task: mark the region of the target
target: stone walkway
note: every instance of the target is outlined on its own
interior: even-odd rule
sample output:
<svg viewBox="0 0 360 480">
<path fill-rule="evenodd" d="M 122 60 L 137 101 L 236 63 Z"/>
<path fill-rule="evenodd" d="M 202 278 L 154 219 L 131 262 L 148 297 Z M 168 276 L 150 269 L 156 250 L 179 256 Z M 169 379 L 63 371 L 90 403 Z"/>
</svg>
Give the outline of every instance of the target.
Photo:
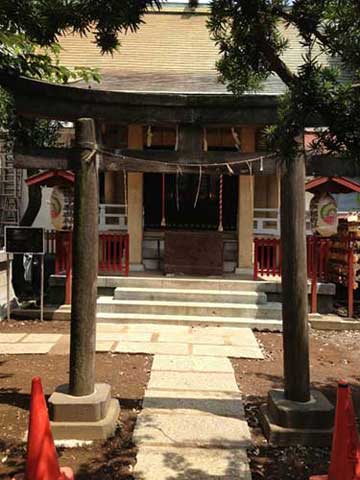
<svg viewBox="0 0 360 480">
<path fill-rule="evenodd" d="M 251 445 L 250 434 L 245 417 L 240 393 L 238 389 L 231 363 L 227 356 L 262 358 L 262 354 L 251 329 L 234 329 L 228 330 L 221 328 L 194 328 L 181 334 L 176 332 L 160 334 L 159 339 L 175 342 L 176 338 L 188 346 L 188 355 L 178 355 L 176 350 L 171 354 L 155 354 L 149 384 L 144 396 L 143 409 L 138 418 L 134 434 L 134 441 L 138 448 L 137 462 L 134 473 L 137 480 L 252 480 L 245 448 Z"/>
<path fill-rule="evenodd" d="M 207 356 L 211 348 L 211 357 L 232 357 L 262 359 L 263 357 L 251 329 L 246 328 L 206 327 L 197 327 L 145 324 L 112 324 L 101 323 L 97 325 L 96 352 L 135 353 L 187 356 Z M 0 333 L 0 354 L 69 354 L 70 335 L 62 334 L 33 333 Z"/>
<path fill-rule="evenodd" d="M 143 409 L 138 418 L 134 433 L 134 441 L 138 448 L 137 462 L 134 472 L 136 480 L 252 480 L 245 448 L 251 445 L 250 434 L 245 417 L 241 397 L 229 357 L 262 359 L 263 355 L 252 331 L 248 328 L 214 327 L 193 327 L 169 325 L 129 324 L 101 324 L 97 325 L 97 351 L 120 353 L 145 353 L 154 355 L 150 379 L 144 398 Z M 0 334 L 0 354 L 66 354 L 69 350 L 69 335 L 55 334 Z"/>
</svg>

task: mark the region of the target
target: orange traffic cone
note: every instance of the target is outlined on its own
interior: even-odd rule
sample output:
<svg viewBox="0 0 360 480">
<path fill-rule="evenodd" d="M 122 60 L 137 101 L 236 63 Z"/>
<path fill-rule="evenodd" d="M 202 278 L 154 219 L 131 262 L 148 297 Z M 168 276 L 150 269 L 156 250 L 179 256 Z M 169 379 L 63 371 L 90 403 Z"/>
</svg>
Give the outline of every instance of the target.
<svg viewBox="0 0 360 480">
<path fill-rule="evenodd" d="M 27 448 L 27 452 L 26 473 L 16 477 L 16 480 L 23 478 L 25 480 L 73 480 L 74 476 L 72 470 L 68 468 L 60 469 L 57 458 L 56 451 L 51 431 L 46 403 L 40 377 L 33 377 L 32 382 L 30 412 Z"/>
<path fill-rule="evenodd" d="M 340 381 L 338 385 L 336 411 L 330 465 L 328 475 L 322 476 L 312 476 L 309 480 L 360 480 L 360 448 L 353 404 L 349 385 L 345 381 Z"/>
</svg>

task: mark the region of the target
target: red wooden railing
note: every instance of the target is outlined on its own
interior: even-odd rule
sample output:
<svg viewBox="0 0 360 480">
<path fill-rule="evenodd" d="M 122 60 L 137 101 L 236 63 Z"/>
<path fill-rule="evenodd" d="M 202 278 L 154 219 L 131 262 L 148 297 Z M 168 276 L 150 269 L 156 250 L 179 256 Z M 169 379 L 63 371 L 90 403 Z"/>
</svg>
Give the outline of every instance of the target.
<svg viewBox="0 0 360 480">
<path fill-rule="evenodd" d="M 326 239 L 313 236 L 307 236 L 307 275 L 311 282 L 311 313 L 317 313 L 317 289 L 319 281 L 325 282 L 330 281 L 329 276 L 329 265 L 330 251 L 333 243 L 333 239 Z M 257 238 L 254 241 L 254 281 L 261 277 L 272 277 L 281 276 L 281 239 Z M 353 259 L 354 253 L 351 238 L 349 238 L 347 250 L 348 264 L 348 276 L 347 280 L 348 302 L 348 313 L 349 317 L 353 317 L 354 305 L 354 266 Z"/>
<path fill-rule="evenodd" d="M 99 267 L 99 272 L 114 273 L 123 273 L 127 276 L 129 272 L 129 235 L 125 234 L 101 233 L 99 236 L 99 248 L 100 252 Z"/>
<path fill-rule="evenodd" d="M 128 275 L 129 271 L 129 235 L 126 233 L 99 233 L 99 272 L 104 273 L 118 273 Z M 68 264 L 71 258 L 70 248 L 72 243 L 72 232 L 65 232 L 46 231 L 46 243 L 47 253 L 55 253 L 55 274 L 59 274 L 65 272 Z"/>
<path fill-rule="evenodd" d="M 281 276 L 281 243 L 280 239 L 274 238 L 255 238 L 254 243 L 254 280 L 257 280 L 261 276 Z"/>
<path fill-rule="evenodd" d="M 332 242 L 331 239 L 325 238 L 321 238 L 313 236 L 307 236 L 307 268 L 308 278 L 312 278 L 316 272 L 317 279 L 321 281 L 327 281 L 329 259 L 331 246 Z"/>
<path fill-rule="evenodd" d="M 256 238 L 254 241 L 254 281 L 261 276 L 281 276 L 281 240 L 278 238 Z M 315 271 L 318 279 L 325 281 L 327 277 L 327 270 L 331 244 L 331 240 L 327 239 L 320 239 L 312 236 L 307 236 L 307 270 L 308 278 L 312 278 Z"/>
<path fill-rule="evenodd" d="M 127 275 L 129 274 L 129 235 L 126 233 L 99 233 L 99 273 L 113 273 Z M 55 274 L 66 274 L 65 295 L 65 303 L 70 304 L 71 300 L 72 255 L 72 232 L 66 231 L 47 231 L 45 240 L 47 253 L 55 254 Z"/>
</svg>

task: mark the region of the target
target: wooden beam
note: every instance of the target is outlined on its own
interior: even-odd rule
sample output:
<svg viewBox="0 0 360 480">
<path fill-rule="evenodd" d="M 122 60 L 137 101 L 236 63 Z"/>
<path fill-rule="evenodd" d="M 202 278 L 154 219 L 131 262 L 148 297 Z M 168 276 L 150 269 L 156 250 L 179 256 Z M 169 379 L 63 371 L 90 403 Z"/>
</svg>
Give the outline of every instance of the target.
<svg viewBox="0 0 360 480">
<path fill-rule="evenodd" d="M 74 151 L 68 148 L 33 148 L 29 149 L 19 149 L 14 152 L 14 168 L 31 169 L 39 169 L 62 170 L 73 170 L 76 165 L 76 161 Z"/>
<path fill-rule="evenodd" d="M 70 369 L 69 394 L 76 396 L 83 396 L 93 394 L 95 386 L 96 320 L 97 277 L 98 261 L 98 210 L 99 206 L 98 193 L 98 178 L 95 154 L 91 156 L 90 144 L 96 145 L 95 125 L 93 120 L 83 118 L 76 121 L 75 132 L 78 155 L 76 169 L 74 208 L 73 253 L 73 272 L 71 318 Z"/>
<path fill-rule="evenodd" d="M 14 95 L 17 112 L 22 115 L 43 118 L 74 121 L 78 117 L 89 117 L 109 122 L 113 121 L 123 123 L 160 125 L 167 124 L 197 124 L 205 126 L 211 124 L 219 125 L 223 123 L 231 125 L 248 124 L 274 124 L 277 120 L 278 95 L 252 94 L 236 97 L 230 94 L 193 94 L 171 93 L 123 92 L 82 88 L 66 85 L 58 85 L 26 78 L 13 76 L 0 72 L 0 84 L 9 90 Z"/>
</svg>

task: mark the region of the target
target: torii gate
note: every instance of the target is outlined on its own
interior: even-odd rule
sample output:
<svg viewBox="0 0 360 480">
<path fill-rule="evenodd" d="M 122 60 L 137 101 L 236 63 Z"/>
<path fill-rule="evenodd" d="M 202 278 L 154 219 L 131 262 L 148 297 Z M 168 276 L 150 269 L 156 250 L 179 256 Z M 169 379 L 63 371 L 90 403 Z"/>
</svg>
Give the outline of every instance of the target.
<svg viewBox="0 0 360 480">
<path fill-rule="evenodd" d="M 69 426 L 69 415 L 75 430 L 79 418 L 68 413 L 76 410 L 83 421 L 85 416 L 90 423 L 100 420 L 94 413 L 98 404 L 108 405 L 109 390 L 106 386 L 97 398 L 95 388 L 95 352 L 98 230 L 98 170 L 120 170 L 174 172 L 179 164 L 186 173 L 190 157 L 192 164 L 207 164 L 210 173 L 226 173 L 225 163 L 230 162 L 235 173 L 243 173 L 243 164 L 256 154 L 217 152 L 201 152 L 197 147 L 201 125 L 218 124 L 221 120 L 230 124 L 271 124 L 277 121 L 277 100 L 275 96 L 259 95 L 246 95 L 238 99 L 231 96 L 215 95 L 190 95 L 108 92 L 63 86 L 0 74 L 0 83 L 14 94 L 18 113 L 37 117 L 75 121 L 76 143 L 74 149 L 40 149 L 15 153 L 15 165 L 19 168 L 31 168 L 73 170 L 75 175 L 74 231 L 73 238 L 73 285 L 71 323 L 70 370 L 69 387 L 66 392 L 57 392 L 49 399 L 53 407 L 54 425 L 58 426 L 60 435 L 64 434 L 63 421 Z M 291 442 L 295 438 L 298 443 L 320 443 L 322 438 L 328 439 L 332 424 L 332 406 L 317 392 L 310 392 L 306 262 L 305 239 L 305 167 L 309 174 L 359 176 L 359 167 L 350 163 L 338 164 L 333 157 L 314 158 L 305 166 L 304 155 L 300 154 L 286 169 L 283 165 L 281 179 L 281 227 L 283 242 L 282 274 L 284 349 L 284 392 L 269 391 L 269 403 L 263 414 L 265 428 L 269 438 L 279 443 Z M 178 152 L 150 152 L 125 150 L 115 156 L 106 154 L 99 149 L 100 140 L 95 121 L 116 119 L 131 123 L 180 125 L 183 133 L 182 146 Z M 99 437 L 111 434 L 119 409 L 113 404 L 104 414 L 105 424 L 98 432 Z M 276 172 L 276 157 L 264 162 L 263 173 Z M 253 172 L 261 173 L 255 163 Z M 313 440 L 308 429 L 311 424 Z M 210 164 L 217 164 L 215 171 Z"/>
</svg>

